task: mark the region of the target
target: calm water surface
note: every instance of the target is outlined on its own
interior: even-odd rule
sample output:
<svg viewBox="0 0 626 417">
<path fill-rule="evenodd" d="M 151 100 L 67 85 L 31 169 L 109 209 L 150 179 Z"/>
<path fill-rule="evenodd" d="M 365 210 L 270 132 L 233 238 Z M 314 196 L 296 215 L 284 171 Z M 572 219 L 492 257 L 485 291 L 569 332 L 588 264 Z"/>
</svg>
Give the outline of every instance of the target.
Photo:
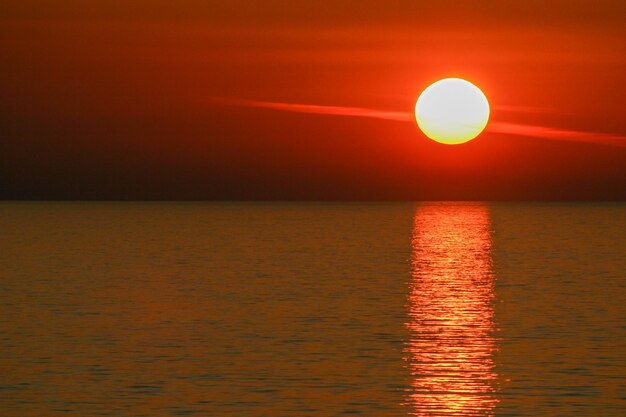
<svg viewBox="0 0 626 417">
<path fill-rule="evenodd" d="M 0 416 L 7 416 L 314 416 L 626 416 L 626 204 L 372 203 L 368 204 L 310 203 L 0 203 Z"/>
</svg>

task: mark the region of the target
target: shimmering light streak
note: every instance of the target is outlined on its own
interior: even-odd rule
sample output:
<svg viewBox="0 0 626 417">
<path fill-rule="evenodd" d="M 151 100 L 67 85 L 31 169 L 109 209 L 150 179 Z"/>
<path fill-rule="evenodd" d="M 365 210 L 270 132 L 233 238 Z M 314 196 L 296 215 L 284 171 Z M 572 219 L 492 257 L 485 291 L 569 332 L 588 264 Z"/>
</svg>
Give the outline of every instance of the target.
<svg viewBox="0 0 626 417">
<path fill-rule="evenodd" d="M 485 206 L 474 204 L 433 204 L 419 207 L 415 213 L 412 243 L 412 276 L 408 301 L 409 320 L 406 324 L 411 334 L 406 347 L 406 355 L 413 380 L 407 400 L 413 416 L 433 416 L 437 415 L 456 416 L 492 416 L 497 403 L 493 354 L 496 349 L 493 306 L 494 286 L 491 258 L 491 234 L 488 210 Z"/>
</svg>

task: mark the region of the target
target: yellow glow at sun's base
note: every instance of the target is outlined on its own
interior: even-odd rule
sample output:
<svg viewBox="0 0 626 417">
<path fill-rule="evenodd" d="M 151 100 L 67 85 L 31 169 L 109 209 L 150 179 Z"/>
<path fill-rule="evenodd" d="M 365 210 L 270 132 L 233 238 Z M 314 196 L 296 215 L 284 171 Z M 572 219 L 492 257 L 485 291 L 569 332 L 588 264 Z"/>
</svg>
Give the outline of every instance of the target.
<svg viewBox="0 0 626 417">
<path fill-rule="evenodd" d="M 415 109 L 415 115 L 419 127 L 427 137 L 440 143 L 447 144 L 460 144 L 471 140 L 478 136 L 484 129 L 488 122 L 490 110 L 486 96 L 478 87 L 468 81 L 458 78 L 446 78 L 433 83 L 422 92 L 417 101 Z"/>
</svg>

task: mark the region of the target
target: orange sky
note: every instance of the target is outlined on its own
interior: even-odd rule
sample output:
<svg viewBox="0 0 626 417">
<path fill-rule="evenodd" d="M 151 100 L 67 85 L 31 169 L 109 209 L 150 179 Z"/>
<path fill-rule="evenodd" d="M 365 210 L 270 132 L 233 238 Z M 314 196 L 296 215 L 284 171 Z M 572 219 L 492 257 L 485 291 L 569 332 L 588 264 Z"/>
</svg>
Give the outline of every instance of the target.
<svg viewBox="0 0 626 417">
<path fill-rule="evenodd" d="M 227 199 L 626 199 L 626 24 L 626 4 L 622 1 L 417 2 L 343 1 L 322 2 L 288 1 L 133 1 L 5 0 L 0 11 L 0 90 L 0 159 L 0 198 Z M 420 91 L 435 80 L 452 76 L 466 78 L 481 87 L 493 105 L 489 129 L 470 144 L 452 147 L 432 143 L 402 116 L 410 114 Z"/>
</svg>

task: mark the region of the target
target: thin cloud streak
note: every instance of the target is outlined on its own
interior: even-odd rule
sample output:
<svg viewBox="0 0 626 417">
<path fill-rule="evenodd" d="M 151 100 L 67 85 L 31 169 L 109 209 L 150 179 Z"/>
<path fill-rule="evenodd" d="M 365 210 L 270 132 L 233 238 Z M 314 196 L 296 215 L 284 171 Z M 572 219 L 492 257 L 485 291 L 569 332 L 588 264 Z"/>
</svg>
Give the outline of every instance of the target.
<svg viewBox="0 0 626 417">
<path fill-rule="evenodd" d="M 626 136 L 594 132 L 590 132 L 570 130 L 539 126 L 502 122 L 490 122 L 486 129 L 487 132 L 546 139 L 589 143 L 616 146 L 626 146 Z"/>
<path fill-rule="evenodd" d="M 219 104 L 237 106 L 263 108 L 288 112 L 353 117 L 360 117 L 414 123 L 414 113 L 394 111 L 390 111 L 353 107 L 302 104 L 262 101 L 239 99 L 212 98 L 205 101 Z M 550 140 L 557 140 L 617 146 L 626 146 L 626 136 L 594 132 L 579 131 L 532 125 L 492 121 L 487 125 L 486 132 L 518 136 L 531 137 Z M 545 109 L 534 109 L 534 111 L 540 112 Z M 506 109 L 513 110 L 512 106 Z M 496 105 L 495 110 L 499 109 Z M 520 107 L 515 109 L 519 111 Z M 500 110 L 504 110 L 501 106 Z"/>
<path fill-rule="evenodd" d="M 209 101 L 228 105 L 250 107 L 264 108 L 290 112 L 354 117 L 361 117 L 388 120 L 404 122 L 414 121 L 414 117 L 411 113 L 392 111 L 387 111 L 363 108 L 335 106 L 300 104 L 261 101 L 238 99 L 222 99 L 216 98 Z"/>
</svg>

